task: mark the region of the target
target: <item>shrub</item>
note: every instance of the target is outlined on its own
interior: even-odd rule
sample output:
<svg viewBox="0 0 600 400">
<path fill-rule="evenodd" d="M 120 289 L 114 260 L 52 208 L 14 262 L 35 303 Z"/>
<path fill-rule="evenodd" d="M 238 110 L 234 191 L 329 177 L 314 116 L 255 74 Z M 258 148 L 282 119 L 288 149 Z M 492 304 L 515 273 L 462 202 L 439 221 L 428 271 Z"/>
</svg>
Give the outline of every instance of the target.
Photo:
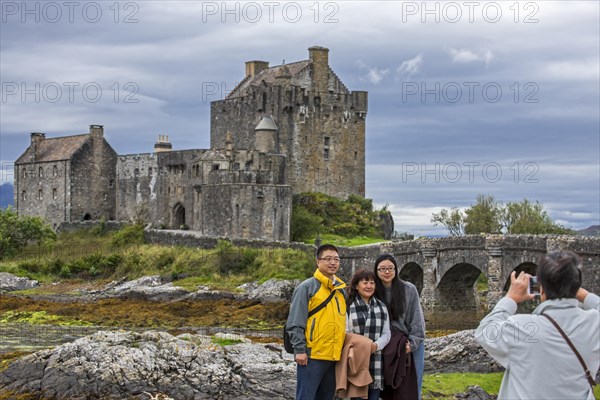
<svg viewBox="0 0 600 400">
<path fill-rule="evenodd" d="M 144 229 L 143 225 L 139 224 L 133 225 L 128 225 L 124 227 L 115 233 L 112 238 L 111 245 L 114 247 L 124 247 L 134 245 L 140 245 L 144 244 Z"/>
</svg>

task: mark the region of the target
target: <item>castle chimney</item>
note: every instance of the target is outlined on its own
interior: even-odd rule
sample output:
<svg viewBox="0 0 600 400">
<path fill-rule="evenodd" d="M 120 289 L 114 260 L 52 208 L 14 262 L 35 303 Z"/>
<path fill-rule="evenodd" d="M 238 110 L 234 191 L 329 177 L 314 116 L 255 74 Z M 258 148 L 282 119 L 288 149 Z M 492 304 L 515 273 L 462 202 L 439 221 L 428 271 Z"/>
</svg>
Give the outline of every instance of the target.
<svg viewBox="0 0 600 400">
<path fill-rule="evenodd" d="M 312 72 L 313 90 L 316 94 L 329 92 L 328 91 L 329 73 L 328 56 L 329 49 L 318 46 L 309 47 L 309 56 L 312 66 Z"/>
<path fill-rule="evenodd" d="M 245 63 L 246 69 L 246 77 L 252 77 L 256 75 L 262 71 L 268 68 L 269 68 L 269 62 L 263 61 L 258 61 L 254 60 L 256 61 L 249 61 Z"/>
<path fill-rule="evenodd" d="M 164 152 L 168 152 L 172 150 L 172 144 L 168 141 L 168 136 L 164 135 L 159 135 L 157 141 L 154 145 L 154 151 L 155 153 Z"/>
<path fill-rule="evenodd" d="M 45 140 L 45 133 L 33 132 L 31 134 L 30 132 L 31 142 L 31 147 L 33 152 L 33 156 L 34 162 L 37 158 L 38 154 L 40 150 L 40 146 L 41 142 Z"/>
<path fill-rule="evenodd" d="M 99 137 L 103 137 L 103 125 L 90 125 L 89 128 L 89 132 L 92 136 Z"/>
</svg>

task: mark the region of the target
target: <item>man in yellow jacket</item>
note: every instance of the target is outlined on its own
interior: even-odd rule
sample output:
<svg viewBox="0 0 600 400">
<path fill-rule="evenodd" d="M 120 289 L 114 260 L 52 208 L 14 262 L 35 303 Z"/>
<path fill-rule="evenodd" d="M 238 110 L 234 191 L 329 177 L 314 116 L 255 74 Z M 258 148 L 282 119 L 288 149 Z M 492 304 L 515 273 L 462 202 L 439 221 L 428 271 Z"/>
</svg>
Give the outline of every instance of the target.
<svg viewBox="0 0 600 400">
<path fill-rule="evenodd" d="M 344 282 L 335 275 L 340 267 L 339 253 L 336 247 L 330 244 L 326 244 L 318 247 L 316 260 L 317 269 L 312 277 L 304 281 L 296 288 L 292 297 L 289 314 L 286 326 L 294 351 L 297 370 L 296 400 L 333 400 L 336 392 L 335 365 L 340 358 L 345 336 L 346 312 L 346 305 L 343 290 L 346 286 Z M 309 317 L 309 312 L 320 306 L 320 310 Z"/>
</svg>

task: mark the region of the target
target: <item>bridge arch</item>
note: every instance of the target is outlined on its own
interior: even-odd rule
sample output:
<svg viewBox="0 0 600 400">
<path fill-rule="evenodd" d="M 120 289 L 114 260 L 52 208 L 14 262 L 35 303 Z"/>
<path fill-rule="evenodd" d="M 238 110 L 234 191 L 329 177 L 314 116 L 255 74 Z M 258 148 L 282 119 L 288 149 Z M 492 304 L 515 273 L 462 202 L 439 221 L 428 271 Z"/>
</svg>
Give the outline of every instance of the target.
<svg viewBox="0 0 600 400">
<path fill-rule="evenodd" d="M 400 279 L 413 283 L 416 287 L 418 291 L 419 295 L 421 295 L 423 288 L 423 277 L 424 279 L 423 269 L 418 263 L 414 262 L 409 262 L 400 268 L 399 275 Z"/>
<path fill-rule="evenodd" d="M 437 304 L 440 309 L 453 310 L 476 310 L 479 305 L 479 301 L 476 296 L 475 283 L 482 272 L 479 268 L 472 264 L 468 263 L 458 263 L 449 268 L 441 278 L 436 288 L 437 300 Z"/>
<path fill-rule="evenodd" d="M 518 265 L 511 271 L 508 274 L 505 278 L 503 289 L 504 292 L 507 292 L 510 286 L 511 279 L 510 278 L 512 271 L 516 271 L 517 276 L 522 272 L 527 273 L 535 277 L 536 273 L 537 265 L 531 262 L 525 262 Z"/>
</svg>

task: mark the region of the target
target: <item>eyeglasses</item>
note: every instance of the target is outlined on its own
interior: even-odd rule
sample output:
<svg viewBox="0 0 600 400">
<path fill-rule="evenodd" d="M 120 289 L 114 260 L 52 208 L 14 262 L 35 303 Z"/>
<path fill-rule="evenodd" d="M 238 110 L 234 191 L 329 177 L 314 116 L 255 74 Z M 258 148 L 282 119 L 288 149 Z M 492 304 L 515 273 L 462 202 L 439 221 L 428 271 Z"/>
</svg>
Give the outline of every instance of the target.
<svg viewBox="0 0 600 400">
<path fill-rule="evenodd" d="M 320 261 L 324 261 L 328 263 L 335 262 L 335 263 L 339 263 L 340 262 L 340 258 L 338 257 L 325 257 L 323 258 L 319 258 Z"/>
<path fill-rule="evenodd" d="M 393 272 L 395 268 L 391 267 L 386 267 L 388 268 L 378 268 L 377 270 L 378 272 L 382 272 L 386 273 L 389 272 Z"/>
</svg>

